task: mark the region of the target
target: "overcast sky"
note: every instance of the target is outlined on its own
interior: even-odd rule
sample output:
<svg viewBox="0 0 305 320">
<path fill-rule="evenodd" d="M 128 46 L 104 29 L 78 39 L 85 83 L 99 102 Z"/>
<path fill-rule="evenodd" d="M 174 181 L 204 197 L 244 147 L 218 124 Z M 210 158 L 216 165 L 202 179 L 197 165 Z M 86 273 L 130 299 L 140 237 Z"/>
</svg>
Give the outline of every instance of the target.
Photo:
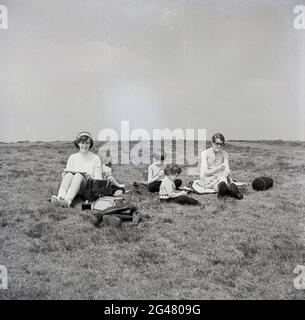
<svg viewBox="0 0 305 320">
<path fill-rule="evenodd" d="M 305 36 L 305 30 L 295 30 L 293 26 L 295 5 L 302 4 L 303 0 L 179 0 L 107 0 L 0 0 L 0 4 L 8 6 L 9 29 L 0 33 L 0 141 L 36 140 L 72 140 L 79 130 L 90 130 L 96 139 L 99 131 L 107 127 L 119 130 L 121 120 L 129 120 L 131 129 L 140 128 L 181 128 L 208 129 L 208 136 L 217 131 L 223 132 L 228 139 L 273 139 L 304 140 Z"/>
</svg>

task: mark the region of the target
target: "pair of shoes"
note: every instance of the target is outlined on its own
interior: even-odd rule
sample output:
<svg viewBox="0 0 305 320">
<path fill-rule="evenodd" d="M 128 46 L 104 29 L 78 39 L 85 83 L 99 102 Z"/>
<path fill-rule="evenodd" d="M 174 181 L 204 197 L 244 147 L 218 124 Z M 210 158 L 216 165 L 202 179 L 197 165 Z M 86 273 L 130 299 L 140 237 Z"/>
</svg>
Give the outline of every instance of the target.
<svg viewBox="0 0 305 320">
<path fill-rule="evenodd" d="M 103 218 L 103 224 L 107 226 L 115 227 L 119 227 L 121 224 L 121 219 L 114 215 L 104 215 Z"/>
<path fill-rule="evenodd" d="M 231 183 L 230 185 L 230 189 L 232 197 L 237 198 L 235 199 L 242 200 L 243 198 L 243 196 L 240 192 L 238 188 L 235 183 Z"/>
<path fill-rule="evenodd" d="M 98 211 L 95 212 L 94 210 L 92 213 L 93 219 L 92 217 L 92 222 L 95 227 L 98 227 L 99 226 L 103 219 L 103 215 Z"/>
</svg>

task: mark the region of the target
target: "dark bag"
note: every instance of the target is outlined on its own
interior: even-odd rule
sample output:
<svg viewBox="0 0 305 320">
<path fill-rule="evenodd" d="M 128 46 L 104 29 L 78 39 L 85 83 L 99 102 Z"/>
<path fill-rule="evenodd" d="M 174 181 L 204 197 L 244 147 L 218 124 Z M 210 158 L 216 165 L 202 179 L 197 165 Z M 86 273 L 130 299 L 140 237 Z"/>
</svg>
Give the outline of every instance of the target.
<svg viewBox="0 0 305 320">
<path fill-rule="evenodd" d="M 263 191 L 268 189 L 272 187 L 273 185 L 273 179 L 269 177 L 260 177 L 253 180 L 252 185 L 253 189 L 257 191 Z"/>
<path fill-rule="evenodd" d="M 107 180 L 88 179 L 86 188 L 82 195 L 83 200 L 95 201 L 102 196 L 112 196 L 113 194 L 113 190 L 111 186 L 111 182 Z"/>
</svg>

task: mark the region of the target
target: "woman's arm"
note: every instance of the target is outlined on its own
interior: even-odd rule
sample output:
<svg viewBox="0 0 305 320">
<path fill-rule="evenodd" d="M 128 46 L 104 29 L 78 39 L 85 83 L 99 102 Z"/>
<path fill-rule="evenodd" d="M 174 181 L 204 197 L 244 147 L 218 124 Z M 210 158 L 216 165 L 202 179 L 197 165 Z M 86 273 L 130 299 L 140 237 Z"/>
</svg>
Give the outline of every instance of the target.
<svg viewBox="0 0 305 320">
<path fill-rule="evenodd" d="M 66 166 L 62 173 L 62 177 L 64 177 L 66 173 L 70 171 L 71 172 L 75 171 L 74 170 L 73 158 L 72 155 L 70 155 L 67 162 Z"/>
<path fill-rule="evenodd" d="M 225 169 L 224 163 L 218 167 L 214 169 L 208 169 L 208 161 L 207 152 L 205 151 L 203 151 L 201 157 L 201 173 L 200 175 L 201 179 L 205 177 L 209 177 L 212 176 L 218 172 Z"/>
<path fill-rule="evenodd" d="M 72 171 L 74 170 L 73 159 L 72 155 L 70 155 L 67 162 L 66 166 L 65 171 Z"/>
<path fill-rule="evenodd" d="M 225 151 L 224 156 L 224 171 L 229 175 L 231 174 L 229 164 L 228 155 Z"/>
<path fill-rule="evenodd" d="M 233 180 L 230 169 L 229 164 L 228 155 L 225 151 L 224 158 L 224 164 L 225 168 L 224 170 L 225 174 L 227 177 L 228 182 L 231 183 L 233 182 Z"/>
</svg>

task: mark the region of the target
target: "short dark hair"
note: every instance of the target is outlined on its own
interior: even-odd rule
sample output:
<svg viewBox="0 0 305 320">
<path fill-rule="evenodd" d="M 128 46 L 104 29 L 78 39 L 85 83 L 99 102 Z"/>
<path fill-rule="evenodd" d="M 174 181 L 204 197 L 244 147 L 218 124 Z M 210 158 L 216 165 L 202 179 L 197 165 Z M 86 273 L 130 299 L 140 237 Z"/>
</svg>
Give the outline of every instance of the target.
<svg viewBox="0 0 305 320">
<path fill-rule="evenodd" d="M 166 155 L 164 151 L 164 149 L 161 153 L 161 161 L 164 161 L 166 157 Z"/>
<path fill-rule="evenodd" d="M 82 135 L 76 138 L 75 142 L 74 140 L 74 144 L 79 150 L 79 148 L 78 144 L 82 142 L 88 142 L 86 141 L 90 140 L 90 145 L 89 150 L 91 149 L 94 143 L 92 138 L 87 135 L 83 134 L 85 135 Z"/>
<path fill-rule="evenodd" d="M 176 175 L 176 174 L 180 175 L 182 173 L 182 169 L 176 164 L 172 165 L 174 164 L 168 164 L 164 170 L 164 174 L 168 176 L 169 175 Z"/>
<path fill-rule="evenodd" d="M 212 137 L 212 142 L 214 143 L 216 142 L 216 138 L 217 139 L 221 140 L 224 145 L 225 143 L 225 139 L 223 135 L 224 134 L 219 133 L 215 133 Z"/>
</svg>

